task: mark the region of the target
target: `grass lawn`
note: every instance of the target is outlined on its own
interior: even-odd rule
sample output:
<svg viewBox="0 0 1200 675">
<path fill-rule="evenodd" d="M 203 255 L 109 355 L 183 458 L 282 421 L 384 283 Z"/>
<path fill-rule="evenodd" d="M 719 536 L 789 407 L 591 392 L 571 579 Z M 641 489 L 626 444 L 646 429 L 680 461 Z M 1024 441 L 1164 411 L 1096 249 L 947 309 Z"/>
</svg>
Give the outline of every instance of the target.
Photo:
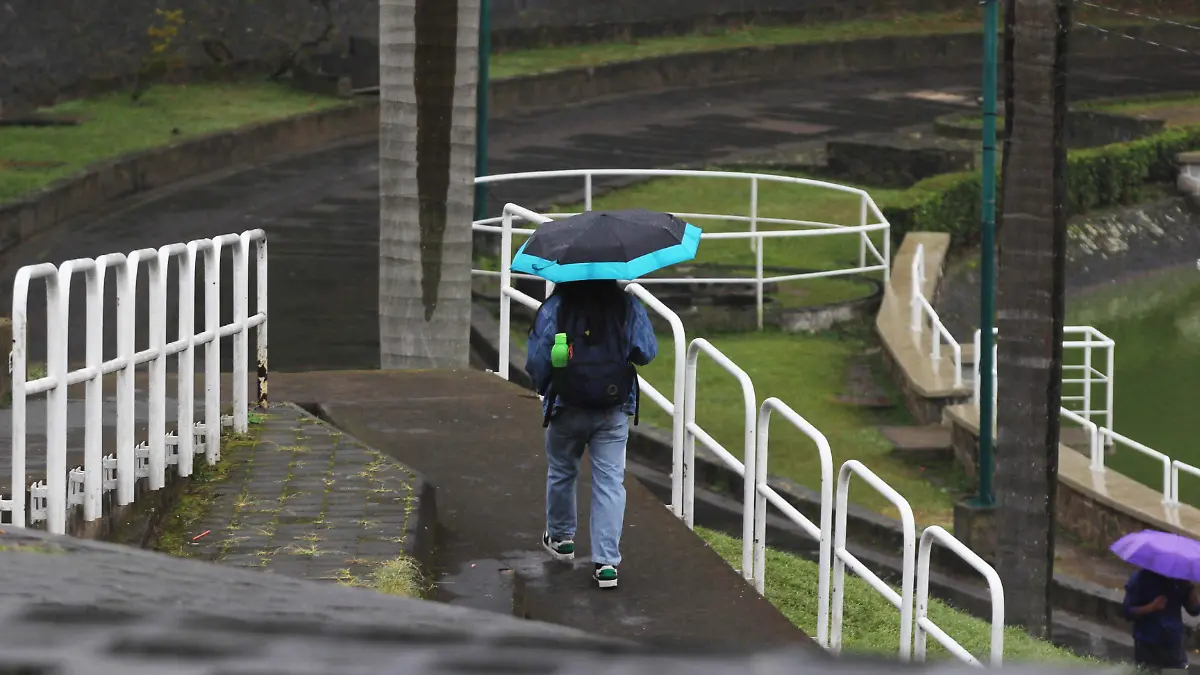
<svg viewBox="0 0 1200 675">
<path fill-rule="evenodd" d="M 630 41 L 571 45 L 515 50 L 493 54 L 491 61 L 491 76 L 497 78 L 527 75 L 677 54 L 790 44 L 820 43 L 899 36 L 949 34 L 981 30 L 980 12 L 976 9 L 942 13 L 908 14 L 849 21 L 768 26 L 751 25 L 695 32 L 677 36 L 641 39 Z M 1087 7 L 1077 7 L 1076 20 L 1099 26 L 1138 25 L 1127 17 Z M 1188 21 L 1187 17 L 1176 16 L 1173 20 Z"/>
<path fill-rule="evenodd" d="M 826 435 L 832 449 L 834 474 L 847 459 L 858 459 L 881 476 L 908 500 L 919 523 L 950 526 L 958 483 L 933 479 L 933 473 L 890 456 L 890 446 L 875 425 L 912 423 L 901 407 L 878 412 L 837 402 L 833 397 L 840 392 L 848 362 L 869 345 L 864 335 L 795 334 L 775 332 L 690 336 L 704 337 L 747 372 L 754 384 L 757 401 L 773 396 L 780 398 Z M 697 422 L 738 459 L 743 459 L 743 412 L 741 391 L 733 377 L 709 359 L 703 356 L 698 367 Z M 820 489 L 820 464 L 814 443 L 777 415 L 771 427 L 768 466 L 771 475 L 789 478 L 813 489 Z M 672 397 L 673 345 L 669 336 L 659 336 L 659 357 L 639 372 L 668 398 Z M 849 494 L 852 502 L 886 515 L 898 517 L 897 509 L 873 490 L 857 481 Z M 644 397 L 641 418 L 646 422 L 669 430 L 670 417 Z"/>
<path fill-rule="evenodd" d="M 135 103 L 126 92 L 67 102 L 45 109 L 44 113 L 82 119 L 83 123 L 77 126 L 23 127 L 0 127 L 0 202 L 12 200 L 71 174 L 90 164 L 110 159 L 125 153 L 166 145 L 191 137 L 347 104 L 345 100 L 296 91 L 281 83 L 247 82 L 204 83 L 174 86 L 162 85 L 151 88 Z"/>
<path fill-rule="evenodd" d="M 899 611 L 863 581 L 848 572 L 845 596 L 843 628 L 843 651 L 895 656 L 899 643 Z M 816 635 L 818 568 L 816 563 L 768 548 L 765 587 L 766 597 L 794 624 L 810 635 Z M 930 599 L 929 617 L 952 638 L 986 664 L 990 652 L 990 627 L 987 622 L 956 610 L 939 601 Z M 1005 630 L 1004 653 L 1006 665 L 1010 662 L 1053 663 L 1063 665 L 1083 665 L 1096 663 L 1030 636 L 1016 627 Z M 696 528 L 696 532 L 719 554 L 734 567 L 740 565 L 741 541 L 713 531 Z M 931 636 L 927 641 L 927 659 L 953 659 Z"/>
</svg>

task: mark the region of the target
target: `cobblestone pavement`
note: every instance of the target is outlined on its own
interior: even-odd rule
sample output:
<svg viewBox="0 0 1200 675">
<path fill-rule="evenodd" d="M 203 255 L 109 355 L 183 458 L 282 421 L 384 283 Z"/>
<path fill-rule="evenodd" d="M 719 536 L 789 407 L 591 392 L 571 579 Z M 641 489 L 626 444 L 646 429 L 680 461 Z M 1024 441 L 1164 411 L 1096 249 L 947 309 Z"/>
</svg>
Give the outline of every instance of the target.
<svg viewBox="0 0 1200 675">
<path fill-rule="evenodd" d="M 397 461 L 344 434 L 292 404 L 274 404 L 252 432 L 253 440 L 231 443 L 227 449 L 204 516 L 181 533 L 168 531 L 172 553 L 301 578 L 365 584 L 382 564 L 393 562 L 406 553 L 407 535 L 417 524 L 415 487 L 421 478 Z"/>
</svg>

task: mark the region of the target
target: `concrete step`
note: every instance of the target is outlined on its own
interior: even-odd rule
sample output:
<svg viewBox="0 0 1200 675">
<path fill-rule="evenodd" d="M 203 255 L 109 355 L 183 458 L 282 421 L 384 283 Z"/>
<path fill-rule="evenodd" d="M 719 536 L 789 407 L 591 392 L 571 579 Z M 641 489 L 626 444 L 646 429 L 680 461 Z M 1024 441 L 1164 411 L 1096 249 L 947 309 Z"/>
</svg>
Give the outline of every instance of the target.
<svg viewBox="0 0 1200 675">
<path fill-rule="evenodd" d="M 883 426 L 878 429 L 892 445 L 892 454 L 900 457 L 923 460 L 945 458 L 951 456 L 953 452 L 951 433 L 951 427 L 942 425 L 926 425 L 922 426 Z"/>
</svg>

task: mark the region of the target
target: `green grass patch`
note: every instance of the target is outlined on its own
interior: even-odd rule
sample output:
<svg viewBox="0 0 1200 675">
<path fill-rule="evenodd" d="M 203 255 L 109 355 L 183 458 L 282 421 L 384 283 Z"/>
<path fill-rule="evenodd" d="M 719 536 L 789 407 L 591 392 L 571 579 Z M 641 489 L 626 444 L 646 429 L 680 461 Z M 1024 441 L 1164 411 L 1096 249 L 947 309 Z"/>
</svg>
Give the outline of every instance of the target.
<svg viewBox="0 0 1200 675">
<path fill-rule="evenodd" d="M 0 127 L 0 202 L 13 200 L 93 164 L 127 153 L 168 145 L 196 136 L 284 118 L 307 112 L 347 105 L 345 100 L 302 92 L 278 83 L 247 81 L 154 86 L 135 102 L 125 93 L 113 93 L 92 98 L 67 102 L 43 109 L 43 113 L 83 120 L 79 126 L 19 127 Z"/>
<path fill-rule="evenodd" d="M 420 598 L 426 589 L 422 574 L 416 562 L 407 556 L 402 556 L 391 560 L 387 561 L 372 571 L 367 585 L 382 593 L 407 597 Z"/>
<path fill-rule="evenodd" d="M 895 656 L 899 645 L 899 612 L 864 581 L 848 572 L 844 596 L 843 651 Z M 807 560 L 768 548 L 766 554 L 765 595 L 794 625 L 811 635 L 816 634 L 819 565 Z M 952 638 L 986 664 L 990 652 L 990 626 L 987 622 L 955 609 L 936 599 L 930 599 L 929 617 Z M 1006 664 L 1011 661 L 1081 665 L 1096 663 L 1010 627 L 1004 631 L 1004 653 Z M 696 532 L 722 557 L 733 566 L 741 565 L 741 540 L 697 527 Z M 954 658 L 931 637 L 927 641 L 927 659 L 950 659 Z"/>
<path fill-rule="evenodd" d="M 915 14 L 911 13 L 835 22 L 782 25 L 747 25 L 691 32 L 682 35 L 632 40 L 514 50 L 494 54 L 491 59 L 491 76 L 497 78 L 512 77 L 682 54 L 782 45 L 814 44 L 890 37 L 965 33 L 982 31 L 981 15 L 977 9 L 950 12 Z M 1085 7 L 1075 9 L 1077 20 L 1100 26 L 1138 25 L 1146 22 L 1129 21 L 1112 13 Z M 1174 20 L 1185 21 L 1190 19 L 1176 16 Z"/>
<path fill-rule="evenodd" d="M 834 472 L 846 459 L 860 460 L 892 485 L 910 502 L 919 523 L 949 526 L 958 486 L 935 480 L 921 467 L 892 458 L 889 445 L 875 425 L 912 423 L 901 407 L 890 410 L 872 410 L 839 403 L 834 398 L 843 384 L 847 363 L 863 351 L 869 338 L 863 335 L 825 333 L 812 335 L 772 332 L 704 336 L 744 370 L 754 383 L 757 401 L 773 396 L 780 398 L 826 435 L 832 450 Z M 741 391 L 734 378 L 706 357 L 700 357 L 696 407 L 698 424 L 735 456 L 743 459 L 743 408 Z M 820 464 L 815 444 L 784 420 L 776 416 L 771 427 L 768 466 L 770 474 L 787 478 L 814 489 L 820 488 Z M 658 358 L 639 372 L 668 398 L 672 396 L 673 346 L 668 336 L 660 336 Z M 851 501 L 885 515 L 898 516 L 895 507 L 861 482 L 850 493 Z M 671 426 L 667 414 L 643 397 L 642 420 L 663 428 Z"/>
</svg>

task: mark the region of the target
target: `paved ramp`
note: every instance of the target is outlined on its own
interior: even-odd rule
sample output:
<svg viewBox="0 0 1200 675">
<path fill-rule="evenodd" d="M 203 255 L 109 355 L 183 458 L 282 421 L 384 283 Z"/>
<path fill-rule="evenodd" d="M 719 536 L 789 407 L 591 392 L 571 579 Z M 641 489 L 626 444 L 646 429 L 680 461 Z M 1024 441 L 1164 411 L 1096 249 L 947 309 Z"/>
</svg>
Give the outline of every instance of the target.
<svg viewBox="0 0 1200 675">
<path fill-rule="evenodd" d="M 437 594 L 448 603 L 508 613 L 606 635 L 660 643 L 764 648 L 803 644 L 819 649 L 678 520 L 635 477 L 627 477 L 627 509 L 620 588 L 601 592 L 591 580 L 586 522 L 578 532 L 579 558 L 574 565 L 552 561 L 539 546 L 543 526 L 545 475 L 540 406 L 535 396 L 493 375 L 477 371 L 353 372 L 281 374 L 272 379 L 272 396 L 316 406 L 327 420 L 359 439 L 421 472 L 435 487 L 441 530 L 435 563 L 442 575 Z M 590 481 L 585 471 L 579 487 L 581 517 L 588 512 Z"/>
</svg>

